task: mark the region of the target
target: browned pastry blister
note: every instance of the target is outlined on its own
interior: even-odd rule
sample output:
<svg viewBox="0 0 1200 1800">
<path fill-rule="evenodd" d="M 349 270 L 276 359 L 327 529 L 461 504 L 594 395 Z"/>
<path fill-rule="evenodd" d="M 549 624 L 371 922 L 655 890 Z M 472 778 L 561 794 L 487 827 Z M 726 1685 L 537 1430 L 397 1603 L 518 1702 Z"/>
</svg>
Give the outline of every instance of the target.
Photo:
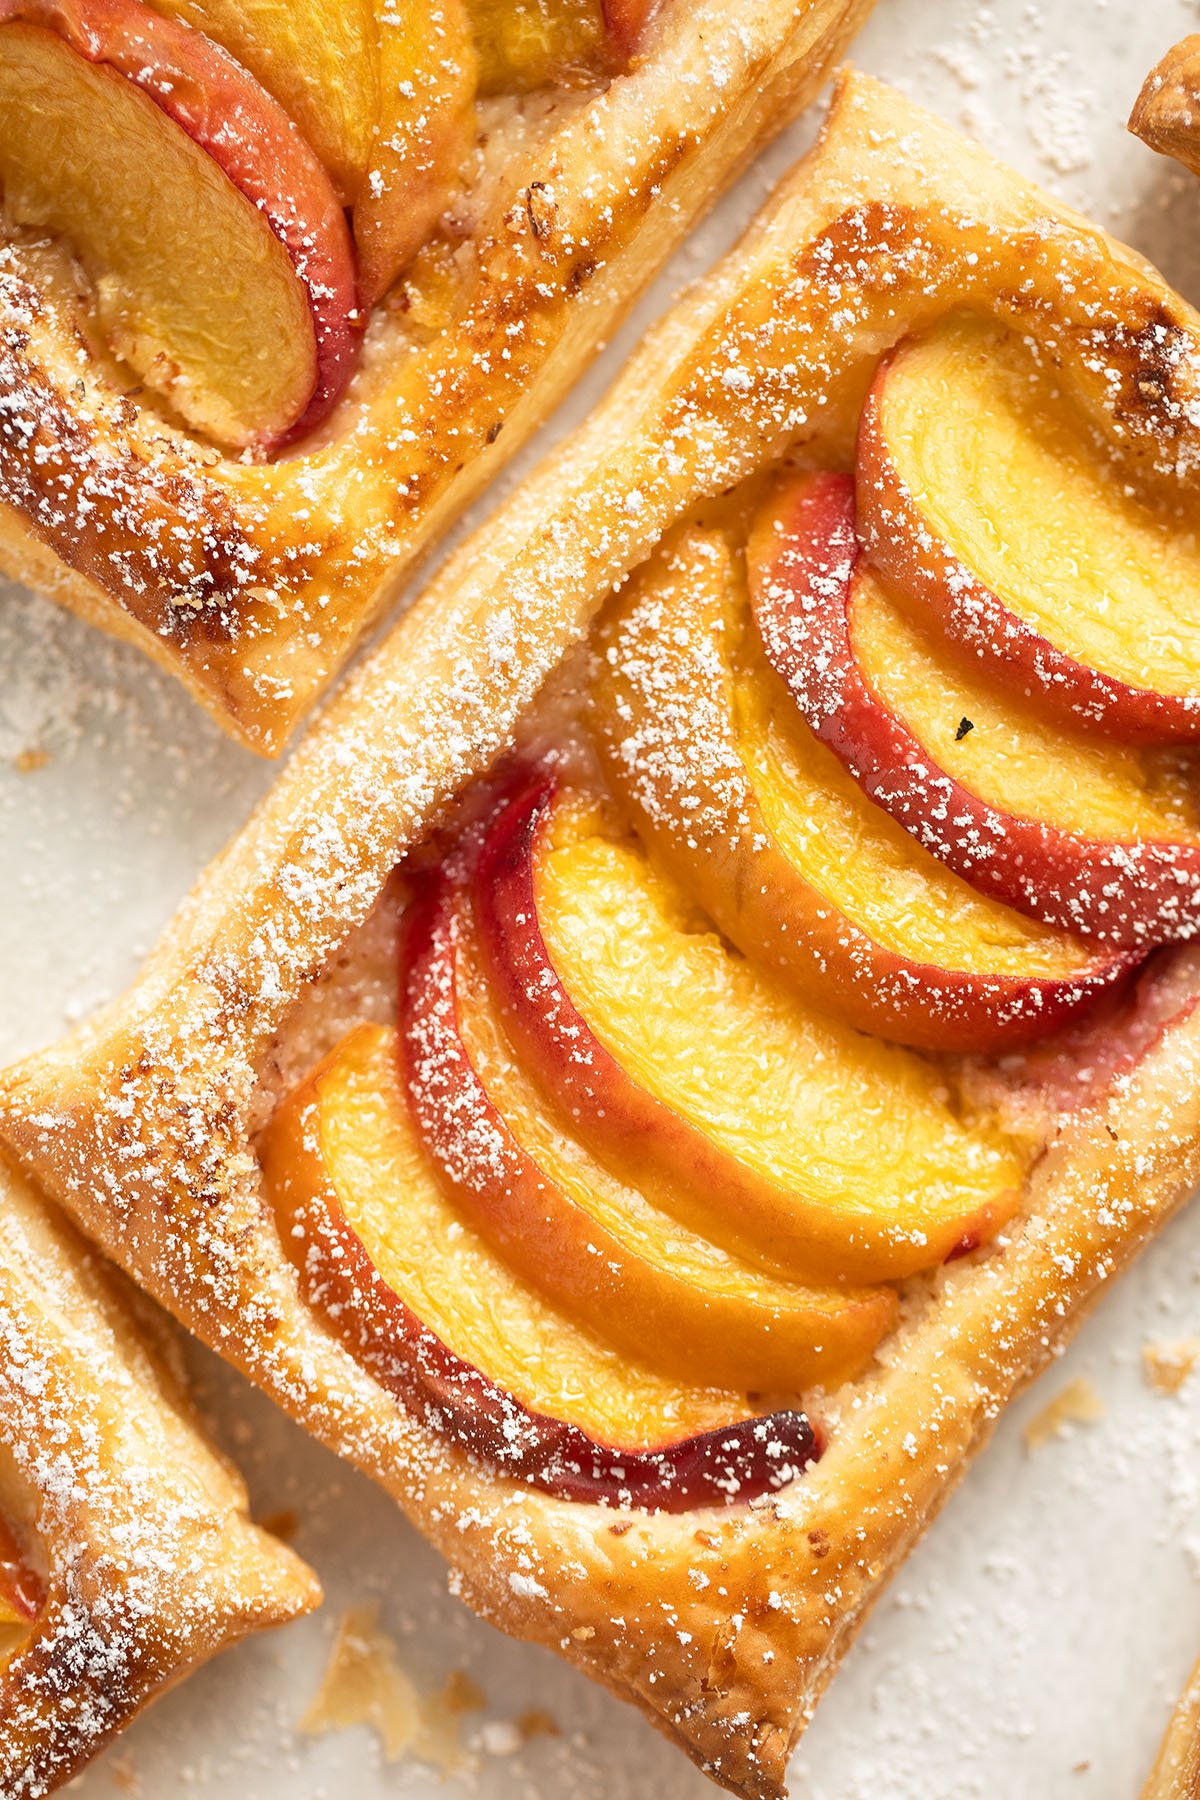
<svg viewBox="0 0 1200 1800">
<path fill-rule="evenodd" d="M 343 663 L 361 633 L 395 597 L 414 564 L 552 410 L 637 295 L 753 153 L 811 98 L 869 10 L 870 0 L 773 0 L 734 10 L 716 0 L 668 0 L 656 9 L 632 63 L 606 83 L 510 100 L 482 112 L 476 171 L 398 283 L 369 313 L 359 371 L 329 419 L 272 460 L 254 462 L 174 426 L 123 368 L 100 355 L 73 286 L 42 280 L 43 257 L 19 238 L 0 257 L 0 381 L 7 397 L 0 426 L 0 557 L 6 570 L 143 650 L 177 676 L 229 732 L 254 749 L 273 754 Z"/>
<path fill-rule="evenodd" d="M 284 1621 L 310 1609 L 320 1597 L 316 1580 L 295 1555 L 249 1522 L 245 1489 L 237 1473 L 202 1437 L 182 1382 L 170 1328 L 20 1175 L 0 1164 L 0 1562 L 0 1609 L 5 1617 L 0 1675 L 0 1792 L 9 1800 L 48 1794 L 66 1781 L 160 1692 L 249 1631 Z"/>
<path fill-rule="evenodd" d="M 856 1373 L 793 1397 L 815 1432 L 789 1481 L 662 1506 L 579 1498 L 442 1428 L 453 1408 L 405 1404 L 386 1364 L 364 1353 L 306 1285 L 289 1225 L 277 1230 L 258 1155 L 288 1096 L 351 1027 L 393 1020 L 397 864 L 417 886 L 515 744 L 522 762 L 573 769 L 580 649 L 614 588 L 641 586 L 783 469 L 843 484 L 868 388 L 892 347 L 955 314 L 1016 335 L 1070 393 L 1090 436 L 1148 479 L 1176 481 L 1194 506 L 1200 324 L 1142 260 L 882 85 L 845 76 L 820 140 L 727 259 L 681 298 L 592 417 L 449 564 L 312 729 L 248 825 L 203 877 L 131 992 L 65 1041 L 8 1072 L 0 1089 L 0 1126 L 10 1149 L 136 1279 L 318 1436 L 382 1483 L 452 1563 L 456 1592 L 503 1629 L 549 1646 L 641 1708 L 721 1784 L 757 1800 L 782 1793 L 790 1749 L 883 1584 L 925 1530 L 1007 1403 L 1054 1355 L 1091 1304 L 1179 1205 L 1200 1173 L 1200 964 L 1193 948 L 1161 949 L 1099 1009 L 1027 1053 L 944 1061 L 963 1180 L 993 1140 L 1016 1144 L 1018 1175 L 956 1240 L 940 1241 L 893 1280 L 856 1252 L 895 1320 Z M 908 1119 L 871 1125 L 880 1178 Z M 438 983 L 409 993 L 436 1026 Z M 414 1202 L 401 1183 L 390 1198 L 399 1221 Z"/>
</svg>

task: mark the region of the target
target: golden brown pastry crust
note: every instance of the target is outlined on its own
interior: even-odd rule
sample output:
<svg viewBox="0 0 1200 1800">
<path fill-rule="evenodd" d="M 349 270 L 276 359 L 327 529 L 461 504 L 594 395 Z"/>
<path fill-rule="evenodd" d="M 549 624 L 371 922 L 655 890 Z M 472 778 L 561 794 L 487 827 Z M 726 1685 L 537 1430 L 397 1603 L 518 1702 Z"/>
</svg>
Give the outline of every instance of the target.
<svg viewBox="0 0 1200 1800">
<path fill-rule="evenodd" d="M 1163 56 L 1147 76 L 1130 116 L 1129 129 L 1155 151 L 1171 157 L 1196 173 L 1200 173 L 1200 33 L 1182 40 Z"/>
<path fill-rule="evenodd" d="M 320 1588 L 298 1558 L 248 1522 L 245 1490 L 235 1471 L 204 1442 L 192 1414 L 150 1309 L 14 1171 L 0 1163 L 0 1446 L 35 1507 L 36 1554 L 45 1561 L 47 1603 L 27 1635 L 0 1666 L 0 1793 L 8 1800 L 48 1793 L 70 1777 L 158 1692 L 249 1630 L 288 1619 L 316 1605 Z"/>
<path fill-rule="evenodd" d="M 1153 149 L 1200 175 L 1200 35 L 1191 35 L 1173 46 L 1148 74 L 1129 118 L 1129 129 Z M 1200 1800 L 1200 1664 L 1196 1665 L 1173 1715 L 1142 1793 L 1142 1800 Z"/>
<path fill-rule="evenodd" d="M 737 9 L 720 0 L 676 0 L 662 9 L 644 55 L 585 106 L 564 99 L 561 115 L 516 155 L 471 240 L 473 263 L 460 313 L 426 342 L 413 341 L 400 309 L 376 308 L 361 372 L 330 423 L 300 453 L 258 466 L 225 457 L 170 430 L 108 382 L 71 316 L 0 259 L 0 386 L 9 398 L 0 427 L 0 566 L 145 652 L 184 680 L 195 696 L 239 740 L 267 754 L 277 750 L 418 559 L 555 406 L 625 309 L 754 152 L 814 95 L 873 0 L 765 0 Z"/>
<path fill-rule="evenodd" d="M 1200 1663 L 1194 1669 L 1169 1724 L 1153 1768 L 1142 1791 L 1141 1800 L 1196 1800 L 1200 1793 Z"/>
<path fill-rule="evenodd" d="M 1144 1006 L 1161 1019 L 1038 1162 L 1020 1224 L 993 1248 L 956 1262 L 910 1296 L 907 1324 L 887 1342 L 875 1373 L 830 1399 L 826 1454 L 801 1480 L 763 1504 L 673 1516 L 617 1513 L 519 1488 L 407 1418 L 304 1305 L 267 1213 L 250 1135 L 255 1098 L 286 1052 L 297 1008 L 374 905 L 397 859 L 502 752 L 524 712 L 613 588 L 693 507 L 811 441 L 848 458 L 866 381 L 884 349 L 951 306 L 975 305 L 1037 337 L 1061 362 L 1101 429 L 1121 433 L 1126 453 L 1185 474 L 1196 464 L 1200 321 L 1142 261 L 879 84 L 853 75 L 843 82 L 821 140 L 727 260 L 692 289 L 647 340 L 598 412 L 458 554 L 308 735 L 249 825 L 204 876 L 132 992 L 71 1038 L 0 1081 L 0 1132 L 85 1226 L 152 1291 L 324 1440 L 382 1481 L 452 1562 L 463 1597 L 506 1630 L 547 1644 L 641 1707 L 721 1783 L 756 1800 L 781 1794 L 789 1751 L 879 1588 L 932 1519 L 1007 1400 L 1053 1356 L 1089 1304 L 1181 1201 L 1200 1172 L 1200 958 L 1187 950 L 1162 957 L 1144 985 Z"/>
</svg>

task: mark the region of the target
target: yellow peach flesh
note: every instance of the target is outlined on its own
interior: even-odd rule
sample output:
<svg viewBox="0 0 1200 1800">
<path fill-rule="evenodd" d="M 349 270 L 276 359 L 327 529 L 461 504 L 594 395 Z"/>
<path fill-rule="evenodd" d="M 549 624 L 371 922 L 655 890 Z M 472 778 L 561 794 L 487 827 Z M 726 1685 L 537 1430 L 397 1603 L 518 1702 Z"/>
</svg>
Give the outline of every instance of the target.
<svg viewBox="0 0 1200 1800">
<path fill-rule="evenodd" d="M 1034 706 L 1005 692 L 965 660 L 953 659 L 912 622 L 879 583 L 865 571 L 857 575 L 850 630 L 855 656 L 869 688 L 910 728 L 936 767 L 1001 812 L 1043 823 L 1099 842 L 1166 841 L 1200 844 L 1200 808 L 1194 762 L 1179 752 L 1140 750 L 1116 744 L 1085 728 L 1076 730 L 1047 721 Z"/>
<path fill-rule="evenodd" d="M 269 1190 L 293 1210 L 299 1199 L 326 1184 L 349 1229 L 357 1235 L 383 1282 L 458 1356 L 532 1408 L 577 1425 L 600 1441 L 639 1449 L 686 1436 L 752 1412 L 741 1397 L 701 1386 L 683 1387 L 636 1365 L 580 1328 L 518 1278 L 465 1221 L 445 1195 L 418 1139 L 399 1081 L 395 1033 L 382 1026 L 365 1026 L 356 1030 L 278 1111 L 259 1149 Z"/>
<path fill-rule="evenodd" d="M 607 36 L 600 0 L 467 0 L 480 54 L 483 92 L 524 92 L 593 74 L 604 64 Z"/>
<path fill-rule="evenodd" d="M 368 306 L 379 298 L 430 234 L 447 205 L 461 164 L 474 139 L 474 107 L 478 61 L 463 0 L 379 0 L 377 7 L 379 119 L 353 216 L 363 298 Z"/>
<path fill-rule="evenodd" d="M 155 11 L 184 20 L 230 52 L 287 111 L 336 183 L 342 200 L 349 200 L 358 192 L 366 172 L 379 109 L 379 87 L 372 0 L 150 0 Z"/>
<path fill-rule="evenodd" d="M 793 867 L 874 941 L 903 956 L 940 968 L 1035 980 L 1069 979 L 1094 964 L 1095 950 L 1077 937 L 1041 924 L 981 894 L 934 857 L 865 794 L 836 757 L 806 726 L 785 686 L 755 644 L 748 641 L 736 682 L 735 701 L 739 742 L 765 822 Z"/>
<path fill-rule="evenodd" d="M 820 1381 L 831 1383 L 860 1371 L 894 1318 L 895 1304 L 891 1291 L 812 1289 L 774 1277 L 689 1230 L 630 1185 L 615 1178 L 559 1127 L 539 1090 L 521 1066 L 486 997 L 486 981 L 477 963 L 460 957 L 458 1021 L 464 1044 L 492 1102 L 522 1149 L 578 1212 L 578 1258 L 584 1265 L 597 1255 L 613 1266 L 621 1282 L 626 1317 L 614 1318 L 611 1296 L 592 1327 L 640 1351 L 647 1364 L 677 1375 L 684 1369 L 708 1370 L 716 1379 L 760 1392 L 788 1393 Z M 551 1295 L 571 1286 L 570 1271 L 545 1268 L 539 1218 L 531 1216 L 521 1247 L 530 1262 L 521 1272 Z M 555 1201 L 543 1192 L 538 1208 L 552 1207 Z M 653 1332 L 646 1327 L 651 1314 L 658 1322 Z"/>
<path fill-rule="evenodd" d="M 829 1258 L 843 1257 L 843 1269 L 886 1266 L 891 1238 L 899 1262 L 934 1221 L 974 1218 L 995 1208 L 1023 1179 L 1023 1153 L 985 1122 L 957 1118 L 938 1070 L 910 1052 L 855 1033 L 811 1011 L 732 949 L 628 840 L 609 833 L 600 819 L 585 827 L 564 807 L 538 861 L 538 917 L 558 976 L 600 1042 L 636 1082 L 736 1160 L 803 1203 L 810 1219 L 823 1219 Z"/>
<path fill-rule="evenodd" d="M 312 391 L 316 346 L 308 300 L 287 251 L 258 211 L 209 156 L 128 80 L 85 61 L 52 32 L 14 22 L 0 28 L 0 177 L 9 214 L 18 222 L 49 229 L 68 240 L 94 281 L 101 319 L 117 351 L 150 387 L 165 393 L 187 421 L 222 442 L 272 436 L 293 422 L 297 397 Z"/>
<path fill-rule="evenodd" d="M 901 348 L 882 386 L 880 433 L 898 475 L 931 532 L 1018 617 L 1076 660 L 1137 688 L 1178 696 L 1200 693 L 1200 519 L 1151 500 L 1089 432 L 1076 406 L 1020 340 L 979 321 L 958 318 Z"/>
</svg>

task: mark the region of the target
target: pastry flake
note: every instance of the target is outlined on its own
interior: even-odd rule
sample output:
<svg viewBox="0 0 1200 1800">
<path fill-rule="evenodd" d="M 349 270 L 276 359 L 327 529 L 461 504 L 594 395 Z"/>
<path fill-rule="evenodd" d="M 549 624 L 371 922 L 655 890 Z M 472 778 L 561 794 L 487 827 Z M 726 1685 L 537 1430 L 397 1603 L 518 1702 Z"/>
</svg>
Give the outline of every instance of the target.
<svg viewBox="0 0 1200 1800">
<path fill-rule="evenodd" d="M 549 411 L 659 266 L 756 148 L 813 94 L 869 9 L 869 0 L 771 0 L 734 15 L 716 0 L 518 8 L 513 0 L 448 0 L 293 9 L 128 0 L 6 0 L 0 8 L 0 162 L 11 216 L 0 260 L 4 417 L 0 431 L 0 558 L 8 572 L 144 648 L 246 745 L 274 754 L 420 557 Z M 163 231 L 155 206 L 188 226 L 179 242 Z"/>
<path fill-rule="evenodd" d="M 1021 341 L 1089 442 L 1159 508 L 1193 504 L 1200 335 L 1194 314 L 1137 258 L 886 88 L 855 74 L 843 78 L 821 140 L 734 251 L 652 332 L 595 414 L 455 557 L 305 738 L 243 834 L 213 863 L 131 993 L 67 1041 L 8 1072 L 0 1088 L 4 1138 L 119 1262 L 312 1430 L 383 1483 L 453 1564 L 456 1592 L 503 1628 L 546 1644 L 639 1705 L 720 1783 L 754 1799 L 781 1794 L 790 1748 L 883 1582 L 924 1530 L 1008 1399 L 1042 1368 L 1095 1297 L 1182 1201 L 1200 1170 L 1200 960 L 1190 947 L 1145 952 L 1178 928 L 1165 901 L 1057 919 L 1058 873 L 1000 901 L 904 826 L 819 735 L 829 692 L 795 694 L 804 580 L 835 600 L 854 576 L 847 489 L 864 405 L 888 353 L 966 314 Z M 752 906 L 709 917 L 717 849 L 729 783 L 755 795 L 796 894 L 832 897 L 859 935 L 807 933 L 859 1014 L 814 1005 L 813 960 L 789 973 Z M 1119 779 L 1066 789 L 1014 731 L 1007 756 L 977 773 L 983 799 L 1009 816 L 1132 833 L 1143 799 L 1189 835 L 1186 802 L 1146 786 L 1174 744 L 1131 742 Z M 985 676 L 968 662 L 943 677 L 950 710 L 926 716 L 919 681 L 894 702 L 948 757 L 976 755 L 1001 727 L 961 689 Z M 818 781 L 867 869 L 895 873 L 857 883 L 848 855 L 824 861 L 785 797 L 801 779 Z M 818 1339 L 830 1364 L 781 1392 L 771 1341 L 804 1304 L 836 1326 Z M 685 1379 L 676 1360 L 703 1283 L 717 1283 L 731 1328 Z M 593 1247 L 624 1287 L 619 1331 L 599 1318 L 586 1270 Z M 856 958 L 884 956 L 895 989 L 870 1017 Z M 701 682 L 664 689 L 672 646 L 705 658 Z M 553 1038 L 583 1021 L 600 1048 L 565 1066 Z M 797 479 L 825 484 L 807 537 L 791 508 Z M 817 1120 L 788 1152 L 780 1095 Z M 926 1231 L 904 1206 L 913 1169 L 932 1205 Z M 1083 652 L 1054 615 L 1038 628 L 1080 667 Z M 900 992 L 919 968 L 929 1004 L 922 1022 Z M 838 1116 L 831 1072 L 863 1099 Z M 684 600 L 709 607 L 681 641 Z M 640 654 L 651 704 L 634 720 Z M 529 1219 L 558 1246 L 532 1256 Z M 633 810 L 659 828 L 649 854 Z M 704 1180 L 679 1179 L 700 1146 Z M 955 1043 L 931 1057 L 941 1021 Z"/>
</svg>

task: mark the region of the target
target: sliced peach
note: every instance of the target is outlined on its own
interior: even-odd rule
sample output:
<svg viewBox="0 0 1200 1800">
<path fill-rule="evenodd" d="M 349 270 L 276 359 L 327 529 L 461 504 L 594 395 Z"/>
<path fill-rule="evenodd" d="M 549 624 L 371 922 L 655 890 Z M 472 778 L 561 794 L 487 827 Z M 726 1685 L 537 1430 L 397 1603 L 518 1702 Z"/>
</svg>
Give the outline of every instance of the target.
<svg viewBox="0 0 1200 1800">
<path fill-rule="evenodd" d="M 477 910 L 488 966 L 510 1035 L 543 1090 L 554 1097 L 595 1156 L 693 1229 L 764 1267 L 807 1280 L 877 1281 L 903 1277 L 991 1236 L 1015 1207 L 1026 1154 L 985 1122 L 958 1119 L 939 1072 L 905 1050 L 877 1042 L 808 1010 L 774 980 L 736 954 L 612 820 L 584 801 L 537 784 L 513 800 L 493 825 L 478 869 Z"/>
<path fill-rule="evenodd" d="M 280 1107 L 260 1140 L 259 1155 L 284 1244 L 308 1300 L 377 1379 L 452 1441 L 495 1462 L 505 1474 L 563 1495 L 675 1509 L 768 1490 L 795 1476 L 818 1451 L 816 1434 L 803 1414 L 790 1410 L 756 1417 L 743 1397 L 695 1384 L 681 1387 L 639 1367 L 543 1301 L 466 1224 L 445 1195 L 424 1153 L 399 1082 L 396 1034 L 383 1026 L 364 1026 L 354 1031 Z"/>
<path fill-rule="evenodd" d="M 972 886 L 1061 929 L 1085 932 L 1124 948 L 1191 935 L 1200 927 L 1200 820 L 1194 766 L 1175 752 L 1135 749 L 1047 723 L 1036 711 L 985 680 L 907 618 L 858 555 L 852 478 L 819 474 L 787 485 L 766 528 L 776 540 L 762 562 L 772 573 L 755 587 L 754 607 L 766 654 L 795 697 L 805 718 L 880 805 Z"/>
<path fill-rule="evenodd" d="M 481 58 L 480 86 L 485 93 L 519 93 L 595 80 L 623 69 L 643 48 L 648 27 L 659 8 L 660 0 L 467 0 Z"/>
<path fill-rule="evenodd" d="M 550 1114 L 496 1021 L 473 945 L 468 890 L 444 877 L 434 880 L 409 917 L 401 970 L 401 1039 L 410 1107 L 423 1141 L 463 1214 L 521 1276 L 580 1322 L 650 1368 L 685 1381 L 701 1370 L 716 1385 L 760 1392 L 788 1391 L 841 1381 L 861 1371 L 895 1317 L 896 1297 L 890 1288 L 869 1292 L 803 1288 L 770 1276 L 689 1231 L 596 1163 Z"/>
<path fill-rule="evenodd" d="M 379 111 L 374 0 L 149 0 L 153 10 L 180 19 L 222 46 L 260 82 L 288 113 L 333 180 L 343 203 L 354 199 L 364 180 Z"/>
<path fill-rule="evenodd" d="M 990 671 L 1071 727 L 1090 722 L 1127 741 L 1167 742 L 1200 736 L 1200 519 L 1177 497 L 1173 508 L 1159 495 L 1157 502 L 1100 445 L 1049 370 L 1021 340 L 976 320 L 955 318 L 902 345 L 881 366 L 862 413 L 856 471 L 859 528 L 874 564 L 915 614 L 971 651 Z"/>
<path fill-rule="evenodd" d="M 445 211 L 462 163 L 473 142 L 477 55 L 464 0 L 378 0 L 379 110 L 364 180 L 354 204 L 353 223 L 364 304 L 370 306 L 386 291 Z"/>
<path fill-rule="evenodd" d="M 808 727 L 757 643 L 744 577 L 724 535 L 697 530 L 652 561 L 621 597 L 603 627 L 591 713 L 594 735 L 610 780 L 645 843 L 739 949 L 785 976 L 810 1002 L 863 1030 L 932 1050 L 980 1052 L 1018 1045 L 1045 1033 L 1122 971 L 1124 960 L 978 895 L 873 803 Z M 751 580 L 770 577 L 759 560 L 774 544 L 752 534 Z"/>
<path fill-rule="evenodd" d="M 228 446 L 274 448 L 312 428 L 329 412 L 350 376 L 357 345 L 353 256 L 345 220 L 324 170 L 278 103 L 220 47 L 178 21 L 149 12 L 135 0 L 0 0 L 0 173 L 8 209 L 20 221 L 51 229 L 70 241 L 95 284 L 100 317 L 116 349 L 151 389 L 163 395 L 189 425 Z"/>
<path fill-rule="evenodd" d="M 482 90 L 486 93 L 519 93 L 591 79 L 606 71 L 615 52 L 602 0 L 467 0 L 480 55 Z"/>
<path fill-rule="evenodd" d="M 606 27 L 616 53 L 622 64 L 629 61 L 643 49 L 647 31 L 661 7 L 662 0 L 603 0 L 603 9 Z"/>
<path fill-rule="evenodd" d="M 32 1569 L 8 1521 L 0 1514 L 0 1626 L 27 1625 L 36 1619 L 45 1603 L 45 1589 L 43 1581 Z"/>
</svg>

